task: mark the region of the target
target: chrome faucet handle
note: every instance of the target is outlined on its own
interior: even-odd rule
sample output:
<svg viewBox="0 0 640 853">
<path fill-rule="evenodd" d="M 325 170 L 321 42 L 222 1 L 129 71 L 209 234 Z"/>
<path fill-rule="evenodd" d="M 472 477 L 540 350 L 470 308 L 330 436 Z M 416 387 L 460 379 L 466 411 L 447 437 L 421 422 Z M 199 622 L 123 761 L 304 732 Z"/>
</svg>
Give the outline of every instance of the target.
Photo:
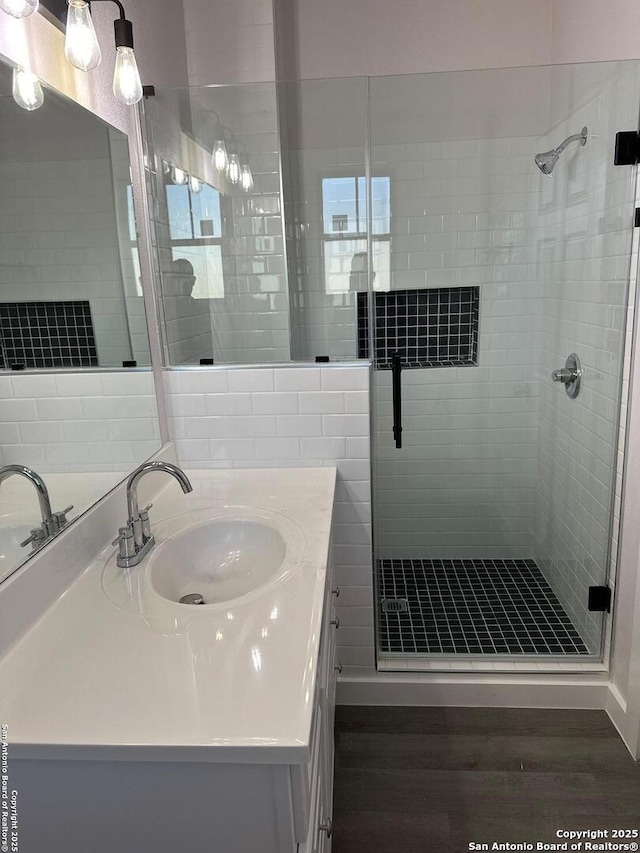
<svg viewBox="0 0 640 853">
<path fill-rule="evenodd" d="M 31 535 L 26 539 L 20 543 L 20 547 L 25 547 L 30 544 L 32 544 L 32 550 L 36 549 L 46 542 L 47 539 L 49 538 L 46 531 L 43 526 L 31 529 Z"/>
<path fill-rule="evenodd" d="M 60 530 L 68 524 L 67 514 L 74 508 L 73 505 L 69 505 L 63 510 L 53 513 L 52 516 L 56 524 L 58 530 Z"/>
<path fill-rule="evenodd" d="M 143 538 L 147 542 L 151 537 L 151 528 L 149 516 L 149 510 L 153 507 L 153 503 L 149 503 L 144 509 L 140 510 L 139 517 L 141 522 Z"/>
<path fill-rule="evenodd" d="M 123 560 L 127 560 L 135 555 L 136 551 L 135 547 L 134 534 L 132 526 L 129 524 L 119 528 L 119 535 L 112 543 L 112 545 L 119 545 L 119 550 L 118 561 Z"/>
</svg>

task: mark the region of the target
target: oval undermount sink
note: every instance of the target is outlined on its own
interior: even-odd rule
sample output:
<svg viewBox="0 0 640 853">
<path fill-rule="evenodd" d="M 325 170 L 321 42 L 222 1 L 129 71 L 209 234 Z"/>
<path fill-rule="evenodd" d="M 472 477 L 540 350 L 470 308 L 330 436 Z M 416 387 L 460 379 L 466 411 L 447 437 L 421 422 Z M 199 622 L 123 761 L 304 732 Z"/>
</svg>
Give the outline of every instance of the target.
<svg viewBox="0 0 640 853">
<path fill-rule="evenodd" d="M 261 589 L 278 577 L 287 553 L 286 541 L 278 530 L 264 521 L 242 518 L 218 518 L 175 534 L 154 548 L 149 560 L 148 575 L 152 587 L 157 594 L 170 601 L 177 603 L 185 596 L 199 594 L 204 600 L 205 605 L 229 602 Z"/>
</svg>

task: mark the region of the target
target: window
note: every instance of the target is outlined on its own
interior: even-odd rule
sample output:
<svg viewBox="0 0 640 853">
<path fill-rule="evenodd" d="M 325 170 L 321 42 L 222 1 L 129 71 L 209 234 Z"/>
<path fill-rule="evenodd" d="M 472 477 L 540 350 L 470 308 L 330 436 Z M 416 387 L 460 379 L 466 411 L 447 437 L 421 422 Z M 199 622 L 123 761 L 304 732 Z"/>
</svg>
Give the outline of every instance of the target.
<svg viewBox="0 0 640 853">
<path fill-rule="evenodd" d="M 169 184 L 165 186 L 166 194 L 170 237 L 173 261 L 186 260 L 192 265 L 195 282 L 191 295 L 195 299 L 224 298 L 224 281 L 222 265 L 222 222 L 220 193 L 204 183 L 200 192 L 194 194 L 188 185 L 180 186 Z"/>
<path fill-rule="evenodd" d="M 325 177 L 322 182 L 323 246 L 325 288 L 328 295 L 354 291 L 367 291 L 367 197 L 365 176 Z M 390 290 L 390 178 L 386 176 L 372 177 L 372 224 L 374 289 L 379 290 Z"/>
</svg>

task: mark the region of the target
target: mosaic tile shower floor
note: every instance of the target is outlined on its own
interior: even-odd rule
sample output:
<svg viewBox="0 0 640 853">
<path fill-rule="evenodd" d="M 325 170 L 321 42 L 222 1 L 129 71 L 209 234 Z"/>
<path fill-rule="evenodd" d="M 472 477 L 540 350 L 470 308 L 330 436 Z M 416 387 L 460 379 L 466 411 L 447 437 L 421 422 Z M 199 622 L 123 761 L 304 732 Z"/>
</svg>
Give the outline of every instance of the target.
<svg viewBox="0 0 640 853">
<path fill-rule="evenodd" d="M 379 560 L 377 566 L 379 589 L 379 648 L 381 653 L 420 654 L 537 655 L 588 655 L 589 651 L 535 562 L 531 560 L 447 560 L 403 559 L 399 560 Z M 404 612 L 387 612 L 387 608 L 407 607 Z"/>
</svg>

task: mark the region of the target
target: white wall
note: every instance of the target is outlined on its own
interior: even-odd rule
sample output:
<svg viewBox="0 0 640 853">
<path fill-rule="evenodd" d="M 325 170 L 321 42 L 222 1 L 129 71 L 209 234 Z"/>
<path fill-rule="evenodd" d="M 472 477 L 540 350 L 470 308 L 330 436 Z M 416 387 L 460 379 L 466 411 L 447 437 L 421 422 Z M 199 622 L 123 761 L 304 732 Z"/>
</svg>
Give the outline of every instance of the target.
<svg viewBox="0 0 640 853">
<path fill-rule="evenodd" d="M 215 0 L 183 0 L 188 65 L 189 85 L 193 86 L 210 84 L 270 81 L 275 80 L 275 69 L 273 11 L 271 0 Z"/>
<path fill-rule="evenodd" d="M 599 0 L 553 0 L 551 62 L 556 63 L 603 61 L 640 58 L 640 48 L 637 37 L 640 26 L 640 8 L 635 0 L 614 0 L 603 5 Z"/>
<path fill-rule="evenodd" d="M 339 659 L 350 673 L 371 672 L 374 660 L 373 603 L 371 549 L 371 492 L 369 454 L 369 366 L 364 364 L 353 367 L 298 367 L 164 371 L 171 432 L 179 461 L 189 467 L 256 468 L 335 466 L 339 472 L 334 518 L 334 553 L 337 582 L 342 590 L 336 606 L 342 623 L 338 633 Z"/>
<path fill-rule="evenodd" d="M 313 0 L 298 0 L 296 7 L 298 33 L 297 46 L 297 63 L 301 79 L 312 78 L 413 73 L 438 70 L 503 67 L 544 64 L 550 60 L 551 44 L 552 0 L 543 0 L 534 4 L 521 0 L 434 0 L 422 3 L 400 0 L 391 4 L 382 0 L 353 0 L 346 5 L 338 1 L 319 4 Z"/>
<path fill-rule="evenodd" d="M 57 472 L 61 473 L 115 471 L 131 469 L 157 451 L 160 446 L 157 408 L 151 371 L 112 371 L 96 373 L 88 371 L 80 373 L 68 372 L 0 376 L 0 439 L 5 464 L 22 464 L 34 468 L 40 473 Z"/>
</svg>

